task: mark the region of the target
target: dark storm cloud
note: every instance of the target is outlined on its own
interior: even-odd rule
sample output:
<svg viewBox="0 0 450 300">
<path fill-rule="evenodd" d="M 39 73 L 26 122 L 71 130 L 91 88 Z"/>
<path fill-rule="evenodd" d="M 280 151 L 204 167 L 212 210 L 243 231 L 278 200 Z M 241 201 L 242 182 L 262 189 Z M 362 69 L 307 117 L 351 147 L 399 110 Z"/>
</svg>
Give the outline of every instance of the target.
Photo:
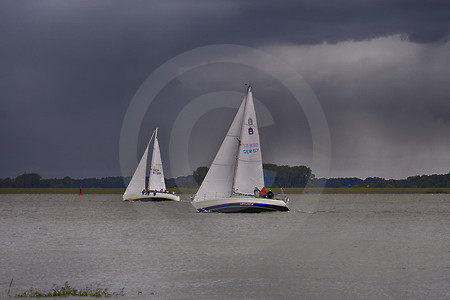
<svg viewBox="0 0 450 300">
<path fill-rule="evenodd" d="M 442 41 L 448 39 L 450 23 L 448 16 L 450 8 L 450 3 L 443 1 L 391 1 L 387 0 L 379 1 L 315 1 L 248 1 L 210 2 L 210 7 L 222 6 L 207 11 L 203 14 L 198 14 L 197 7 L 185 10 L 184 15 L 192 15 L 179 21 L 175 18 L 174 23 L 179 24 L 189 19 L 189 32 L 185 32 L 189 38 L 178 37 L 185 43 L 194 42 L 205 43 L 240 43 L 257 46 L 263 44 L 291 43 L 310 44 L 320 43 L 324 41 L 331 42 L 353 39 L 357 40 L 401 33 L 407 35 L 411 41 L 423 43 Z M 193 40 L 192 32 L 196 32 Z"/>
<path fill-rule="evenodd" d="M 332 42 L 353 39 L 365 39 L 379 36 L 403 33 L 409 36 L 412 41 L 421 42 L 433 42 L 448 38 L 450 23 L 448 15 L 450 8 L 450 3 L 443 1 L 391 1 L 387 0 L 361 1 L 312 1 L 282 1 L 278 2 L 268 1 L 248 2 L 243 6 L 248 23 L 241 29 L 251 37 L 251 32 L 264 32 L 263 38 L 272 38 L 277 42 L 310 43 L 315 44 L 323 41 Z M 265 22 L 268 18 L 271 22 Z"/>
<path fill-rule="evenodd" d="M 56 1 L 1 1 L 0 6 L 0 99 L 1 103 L 0 118 L 1 160 L 0 177 L 16 176 L 25 171 L 37 171 L 46 177 L 69 175 L 75 177 L 119 175 L 118 154 L 119 133 L 124 114 L 138 87 L 153 70 L 174 56 L 196 47 L 216 43 L 233 43 L 272 49 L 275 54 L 278 46 L 315 45 L 323 42 L 336 43 L 349 40 L 363 41 L 395 34 L 403 34 L 409 43 L 404 52 L 418 44 L 436 44 L 436 53 L 427 52 L 427 56 L 413 55 L 413 71 L 404 74 L 413 77 L 402 86 L 392 86 L 384 91 L 388 106 L 400 105 L 394 99 L 400 94 L 404 98 L 409 93 L 417 100 L 414 111 L 423 105 L 431 118 L 440 118 L 445 130 L 448 115 L 447 106 L 442 107 L 442 94 L 447 92 L 433 70 L 441 70 L 446 75 L 448 68 L 448 58 L 441 50 L 449 36 L 449 20 L 450 3 L 443 1 L 179 1 Z M 347 100 L 335 114 L 350 114 L 352 106 L 358 115 L 365 106 L 359 103 L 359 89 L 379 88 L 384 78 L 377 78 L 377 84 L 364 83 L 353 88 L 337 86 L 336 74 L 346 71 L 348 64 L 335 65 L 332 52 L 325 52 L 323 57 L 315 57 L 317 68 L 316 73 L 307 71 L 305 66 L 298 67 L 312 83 L 318 95 L 323 96 L 324 111 L 333 111 L 336 101 L 327 100 L 338 91 Z M 382 56 L 371 68 L 375 78 L 390 70 Z M 369 119 L 381 120 L 390 110 L 372 109 Z M 313 76 L 331 68 L 334 74 L 328 83 Z M 355 79 L 366 72 L 364 65 L 359 69 L 352 69 Z M 339 127 L 341 119 L 329 114 L 333 127 Z M 191 81 L 203 79 L 198 73 Z M 423 74 L 414 79 L 414 73 Z M 445 143 L 440 149 L 448 149 Z M 431 72 L 428 77 L 422 72 Z M 318 64 L 327 61 L 331 64 Z"/>
</svg>

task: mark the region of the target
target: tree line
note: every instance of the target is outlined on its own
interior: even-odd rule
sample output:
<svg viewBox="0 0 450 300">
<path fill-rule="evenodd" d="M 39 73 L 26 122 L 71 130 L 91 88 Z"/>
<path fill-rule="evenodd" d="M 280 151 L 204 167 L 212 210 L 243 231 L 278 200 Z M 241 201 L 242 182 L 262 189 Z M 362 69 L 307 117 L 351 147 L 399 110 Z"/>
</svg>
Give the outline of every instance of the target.
<svg viewBox="0 0 450 300">
<path fill-rule="evenodd" d="M 424 175 L 414 176 L 398 180 L 375 177 L 369 177 L 365 179 L 355 178 L 316 178 L 309 167 L 303 166 L 290 166 L 284 165 L 280 166 L 273 164 L 263 164 L 265 187 L 282 187 L 286 188 L 297 187 L 326 187 L 335 188 L 344 187 L 399 188 L 450 188 L 450 173 L 438 175 Z M 131 178 L 119 176 L 111 177 L 96 178 L 74 179 L 70 177 L 45 179 L 37 173 L 26 173 L 13 178 L 0 179 L 0 188 L 73 188 L 77 187 L 92 188 L 125 188 Z M 199 186 L 207 175 L 208 167 L 199 167 L 191 175 L 174 178 L 166 178 L 166 184 L 168 188 L 194 188 Z"/>
<path fill-rule="evenodd" d="M 365 179 L 354 178 L 332 178 L 328 179 L 324 178 L 316 179 L 312 180 L 308 185 L 313 187 L 318 186 L 335 188 L 344 187 L 359 187 L 382 188 L 450 188 L 450 172 L 447 174 L 421 175 L 408 177 L 405 179 L 387 179 L 376 177 L 369 177 Z"/>
<path fill-rule="evenodd" d="M 0 179 L 0 187 L 3 188 L 72 188 L 76 187 L 97 188 L 121 188 L 125 187 L 125 181 L 129 182 L 130 179 L 119 176 L 113 177 L 96 178 L 74 179 L 68 176 L 61 178 L 57 178 L 43 179 L 41 175 L 37 173 L 27 173 L 20 175 L 13 179 L 9 178 L 4 179 Z"/>
</svg>

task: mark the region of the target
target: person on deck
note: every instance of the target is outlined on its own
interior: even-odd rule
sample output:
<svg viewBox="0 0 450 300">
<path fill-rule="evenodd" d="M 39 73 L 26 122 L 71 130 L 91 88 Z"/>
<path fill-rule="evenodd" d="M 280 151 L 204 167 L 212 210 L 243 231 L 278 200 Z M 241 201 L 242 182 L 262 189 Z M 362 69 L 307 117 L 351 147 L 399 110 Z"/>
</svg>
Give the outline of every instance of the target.
<svg viewBox="0 0 450 300">
<path fill-rule="evenodd" d="M 263 187 L 260 192 L 260 197 L 262 198 L 266 198 L 266 191 L 265 187 Z"/>
<path fill-rule="evenodd" d="M 270 188 L 269 191 L 267 193 L 267 198 L 272 199 L 274 196 L 274 194 L 271 190 Z"/>
<path fill-rule="evenodd" d="M 258 187 L 255 187 L 254 192 L 254 196 L 255 198 L 259 198 L 260 196 L 260 191 Z"/>
</svg>

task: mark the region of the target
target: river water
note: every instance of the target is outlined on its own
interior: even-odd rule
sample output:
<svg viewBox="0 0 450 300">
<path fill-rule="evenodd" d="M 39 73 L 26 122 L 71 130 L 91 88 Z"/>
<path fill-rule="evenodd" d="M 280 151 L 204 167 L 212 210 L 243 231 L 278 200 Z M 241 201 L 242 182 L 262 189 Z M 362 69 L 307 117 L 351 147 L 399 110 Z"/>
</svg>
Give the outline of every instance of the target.
<svg viewBox="0 0 450 300">
<path fill-rule="evenodd" d="M 112 292 L 123 290 L 124 298 L 147 299 L 239 299 L 243 298 L 284 299 L 304 298 L 311 299 L 389 299 L 424 298 L 450 299 L 450 195 L 292 195 L 289 205 L 292 211 L 255 214 L 235 214 L 197 213 L 184 195 L 185 202 L 123 202 L 120 195 L 0 195 L 0 297 L 6 297 L 10 281 L 14 279 L 11 289 L 12 296 L 32 287 L 47 290 L 66 281 L 78 288 L 98 284 Z"/>
</svg>

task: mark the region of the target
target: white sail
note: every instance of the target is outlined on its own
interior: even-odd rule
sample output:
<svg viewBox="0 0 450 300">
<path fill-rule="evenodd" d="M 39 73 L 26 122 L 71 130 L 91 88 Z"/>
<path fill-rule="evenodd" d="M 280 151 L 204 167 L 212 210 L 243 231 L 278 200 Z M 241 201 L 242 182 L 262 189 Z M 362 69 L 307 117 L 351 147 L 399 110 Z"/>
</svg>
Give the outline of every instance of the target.
<svg viewBox="0 0 450 300">
<path fill-rule="evenodd" d="M 233 187 L 235 192 L 245 194 L 253 194 L 255 187 L 262 188 L 264 185 L 264 179 L 262 161 L 262 157 L 260 145 L 259 133 L 253 99 L 250 85 L 247 92 L 246 102 L 240 136 L 240 142 L 236 166 L 236 170 Z"/>
<path fill-rule="evenodd" d="M 239 140 L 243 119 L 245 100 L 245 96 L 233 121 L 209 170 L 194 199 L 194 201 L 202 201 L 202 200 L 220 197 L 230 197 L 233 189 L 233 179 L 235 171 L 237 151 L 239 144 Z"/>
<path fill-rule="evenodd" d="M 180 196 L 166 192 L 161 156 L 157 136 L 157 128 L 156 128 L 148 144 L 132 178 L 123 196 L 123 200 L 130 201 L 139 200 L 146 201 L 153 200 L 158 201 L 167 200 L 180 201 Z M 145 191 L 145 182 L 146 180 L 148 152 L 154 136 L 154 143 L 151 163 L 150 165 L 149 180 L 147 188 L 153 192 Z"/>
<path fill-rule="evenodd" d="M 247 94 L 244 98 L 225 138 L 209 170 L 192 203 L 198 212 L 213 212 L 233 213 L 237 212 L 254 213 L 272 211 L 288 211 L 287 203 L 288 197 L 275 198 L 273 193 L 263 197 L 253 192 L 255 187 L 262 188 L 264 183 L 261 148 L 251 88 L 250 85 L 247 90 Z"/>
<path fill-rule="evenodd" d="M 130 181 L 124 194 L 124 199 L 128 195 L 140 193 L 145 189 L 146 170 L 148 155 L 149 146 L 154 134 L 153 134 L 151 138 L 137 167 L 132 177 L 131 181 Z"/>
<path fill-rule="evenodd" d="M 154 144 L 151 164 L 149 177 L 148 188 L 149 190 L 153 190 L 160 191 L 160 190 L 165 191 L 166 189 L 163 170 L 162 162 L 159 145 L 157 135 L 157 127 L 154 133 L 155 138 L 154 139 Z"/>
</svg>

